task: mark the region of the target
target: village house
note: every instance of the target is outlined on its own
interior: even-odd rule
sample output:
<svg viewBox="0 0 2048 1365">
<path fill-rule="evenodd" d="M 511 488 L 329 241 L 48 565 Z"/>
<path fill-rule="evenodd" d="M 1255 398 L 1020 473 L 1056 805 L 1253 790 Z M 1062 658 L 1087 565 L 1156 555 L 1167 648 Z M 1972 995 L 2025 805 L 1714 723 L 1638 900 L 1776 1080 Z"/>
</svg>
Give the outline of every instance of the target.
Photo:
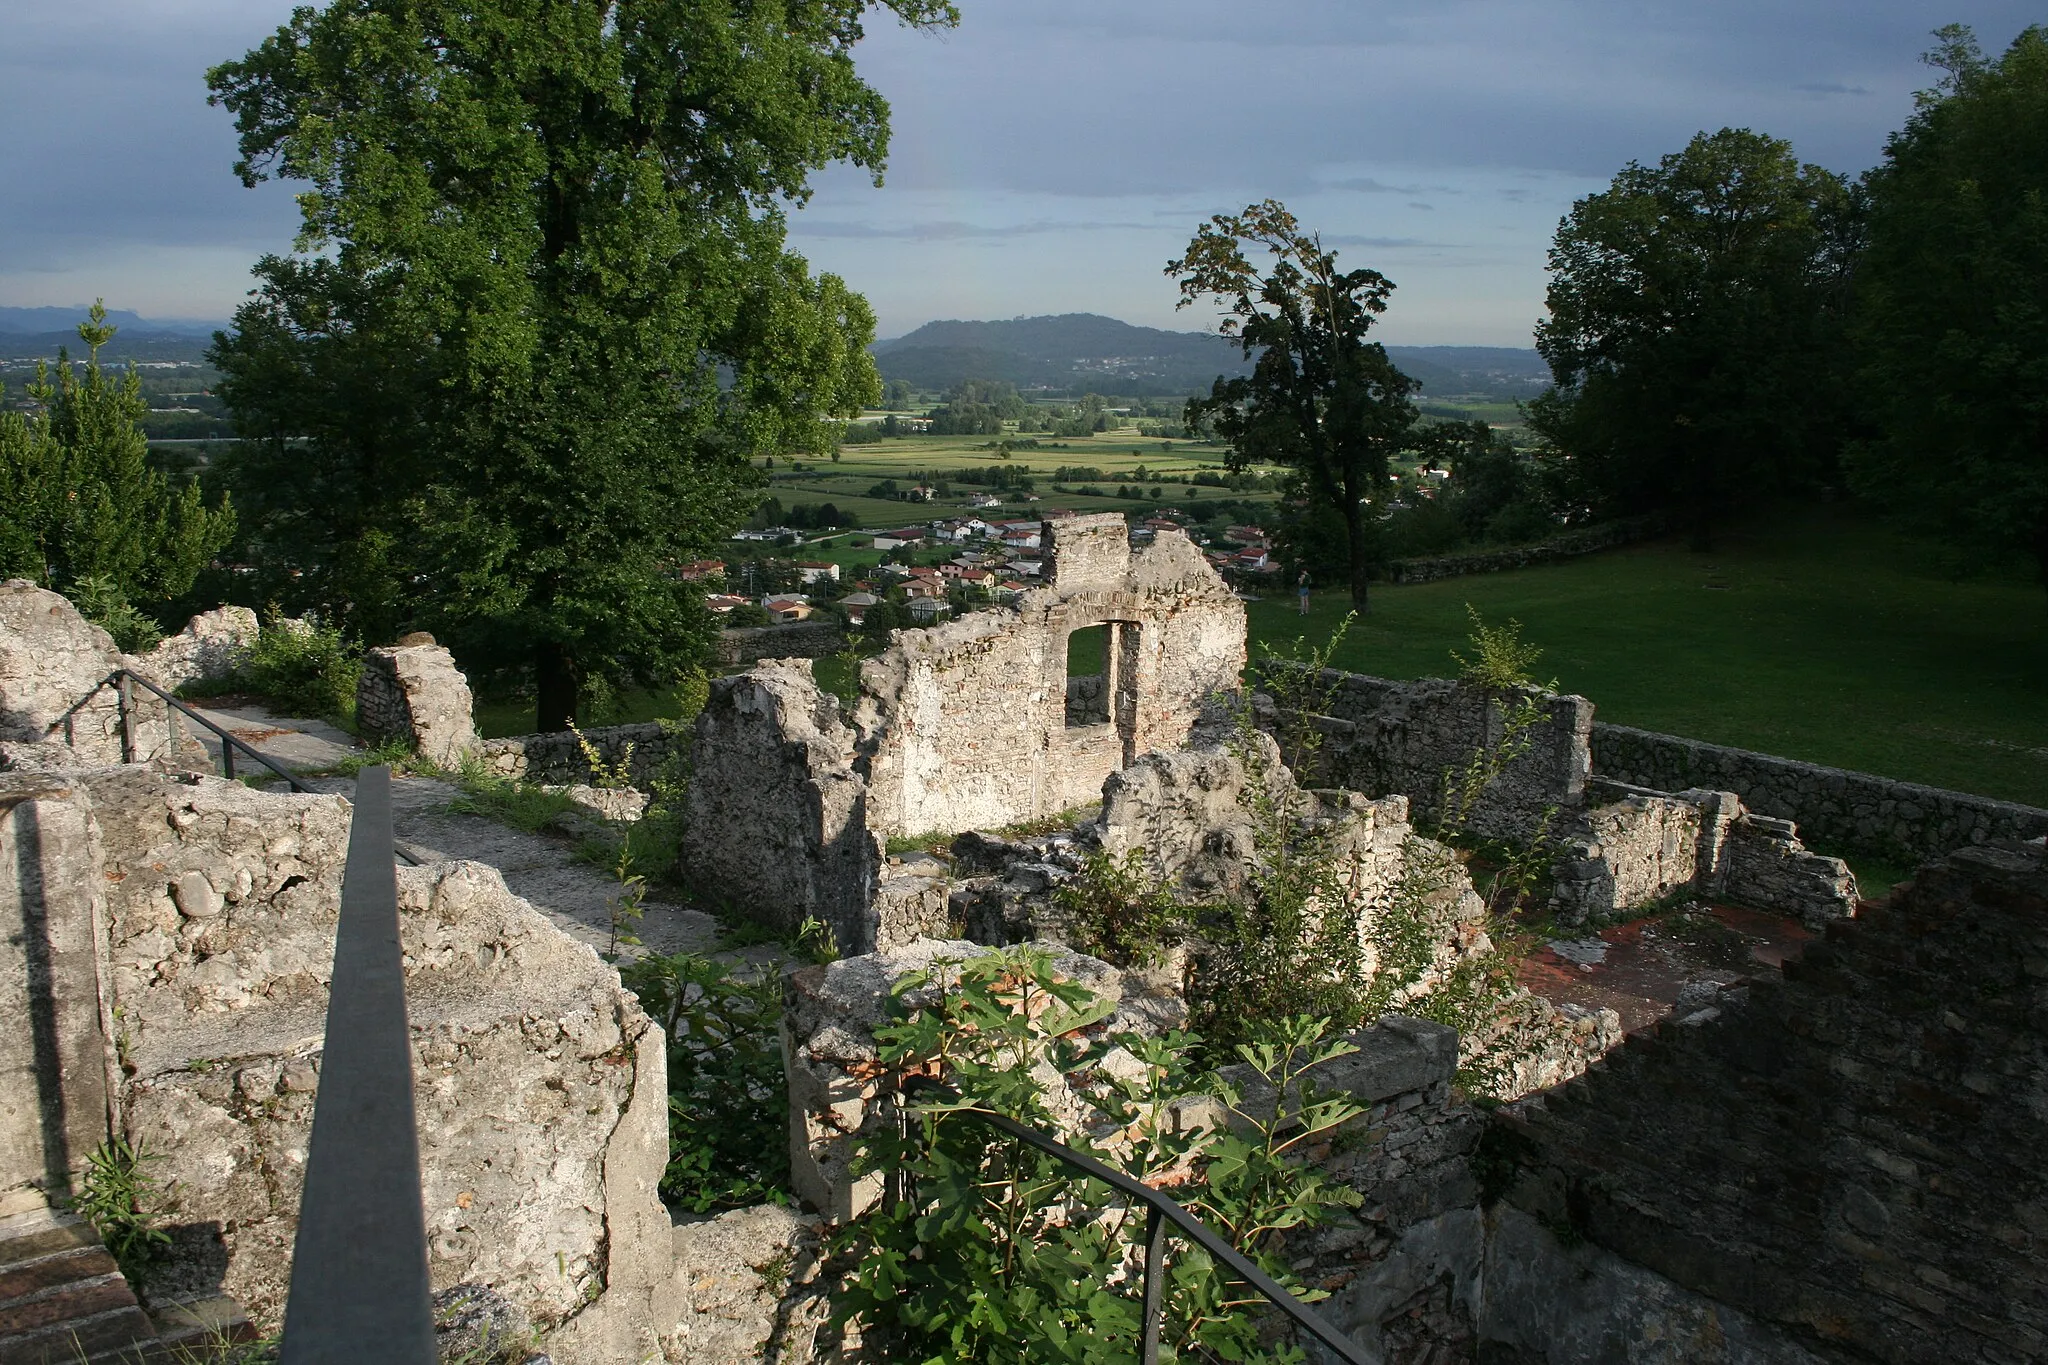
<svg viewBox="0 0 2048 1365">
<path fill-rule="evenodd" d="M 726 567 L 724 561 L 712 560 L 703 560 L 683 565 L 677 571 L 677 577 L 683 581 L 699 581 L 713 577 L 723 577 Z"/>
<path fill-rule="evenodd" d="M 817 562 L 798 562 L 794 566 L 805 585 L 812 585 L 825 578 L 837 583 L 841 576 L 841 566 L 835 563 Z"/>
<path fill-rule="evenodd" d="M 719 594 L 708 594 L 705 599 L 705 605 L 708 610 L 717 614 L 725 614 L 741 606 L 749 605 L 750 601 L 747 597 L 733 594 L 717 593 Z"/>
<path fill-rule="evenodd" d="M 872 537 L 872 547 L 879 551 L 888 551 L 900 548 L 914 548 L 921 544 L 927 532 L 919 528 L 905 528 L 903 529 L 875 532 Z"/>
<path fill-rule="evenodd" d="M 808 596 L 799 593 L 765 595 L 760 604 L 779 622 L 793 622 L 807 619 L 813 612 Z"/>
<path fill-rule="evenodd" d="M 881 598 L 870 592 L 864 591 L 855 591 L 840 600 L 840 605 L 844 610 L 849 623 L 856 626 L 861 625 L 868 610 L 881 602 Z"/>
</svg>

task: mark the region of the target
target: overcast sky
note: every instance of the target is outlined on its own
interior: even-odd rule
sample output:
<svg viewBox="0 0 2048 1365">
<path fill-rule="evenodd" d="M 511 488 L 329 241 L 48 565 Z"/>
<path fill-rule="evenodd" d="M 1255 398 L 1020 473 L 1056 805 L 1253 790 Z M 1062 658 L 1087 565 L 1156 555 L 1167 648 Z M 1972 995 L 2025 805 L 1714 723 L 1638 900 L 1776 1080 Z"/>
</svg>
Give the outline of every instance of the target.
<svg viewBox="0 0 2048 1365">
<path fill-rule="evenodd" d="M 886 338 L 928 321 L 1091 310 L 1158 327 L 1203 328 L 1213 316 L 1174 310 L 1175 290 L 1160 270 L 1206 216 L 1277 196 L 1353 265 L 1372 264 L 1399 285 L 1382 333 L 1389 342 L 1525 345 L 1542 308 L 1545 250 L 1559 218 L 1630 159 L 1652 162 L 1700 130 L 1742 125 L 1791 139 L 1801 157 L 1847 173 L 1868 167 L 1933 75 L 1916 60 L 1937 24 L 1967 21 L 1994 55 L 2027 23 L 2048 20 L 2037 0 L 1496 0 L 963 0 L 960 29 L 931 37 L 877 19 L 860 55 L 864 72 L 893 103 L 894 144 L 885 186 L 834 170 L 791 224 L 793 246 L 870 297 Z M 204 68 L 251 48 L 289 15 L 291 0 L 73 0 L 9 6 L 0 39 L 0 305 L 78 305 L 96 296 L 149 317 L 225 317 L 244 294 L 255 256 L 288 248 L 296 217 L 290 185 L 244 190 L 234 179 L 231 119 L 205 104 Z"/>
</svg>

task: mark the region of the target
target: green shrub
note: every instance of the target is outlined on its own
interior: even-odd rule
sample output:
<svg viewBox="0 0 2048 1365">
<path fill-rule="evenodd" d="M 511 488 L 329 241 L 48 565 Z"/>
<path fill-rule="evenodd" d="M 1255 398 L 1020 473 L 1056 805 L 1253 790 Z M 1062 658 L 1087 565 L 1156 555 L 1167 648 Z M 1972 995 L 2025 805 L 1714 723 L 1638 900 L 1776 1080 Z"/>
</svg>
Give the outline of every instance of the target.
<svg viewBox="0 0 2048 1365">
<path fill-rule="evenodd" d="M 115 580 L 107 575 L 83 577 L 74 584 L 70 593 L 71 600 L 85 618 L 108 632 L 118 649 L 129 654 L 146 654 L 162 640 L 163 633 L 158 623 L 131 604 Z"/>
<path fill-rule="evenodd" d="M 1359 1197 L 1293 1157 L 1360 1115 L 1348 1098 L 1317 1094 L 1304 1074 L 1353 1048 L 1324 1038 L 1325 1020 L 1273 1020 L 1237 1055 L 1279 1094 L 1297 1086 L 1304 1102 L 1282 1120 L 1245 1103 L 1237 1090 L 1189 1065 L 1196 1039 L 1181 1033 L 1155 1038 L 1115 1035 L 1082 1043 L 1074 1035 L 1106 1018 L 1114 1004 L 1058 977 L 1044 952 L 1016 947 L 910 975 L 896 985 L 897 1024 L 878 1031 L 882 1062 L 900 1074 L 937 1074 L 960 1090 L 960 1100 L 917 1104 L 907 1133 L 885 1130 L 867 1140 L 858 1169 L 907 1173 L 908 1196 L 882 1204 L 844 1230 L 838 1248 L 855 1266 L 834 1311 L 890 1359 L 916 1362 L 1127 1361 L 1136 1358 L 1141 1332 L 1139 1282 L 1127 1272 L 1145 1237 L 1146 1210 L 1122 1206 L 1116 1192 L 980 1120 L 978 1113 L 998 1113 L 1045 1131 L 1055 1129 L 1040 1078 L 1043 1065 L 1056 1069 L 1089 1112 L 1081 1126 L 1121 1137 L 1113 1151 L 1064 1125 L 1061 1141 L 1140 1180 L 1171 1183 L 1177 1200 L 1304 1302 L 1326 1296 L 1301 1286 L 1280 1254 L 1283 1235 L 1331 1221 Z M 1162 1281 L 1164 1359 L 1260 1362 L 1301 1359 L 1297 1351 L 1261 1347 L 1262 1300 L 1200 1248 L 1168 1234 Z M 1215 1096 L 1241 1120 L 1225 1129 L 1185 1129 L 1171 1120 L 1171 1102 L 1194 1094 Z M 904 993 L 936 983 L 945 987 L 933 1005 L 905 1011 Z M 1111 1076 L 1096 1064 L 1119 1046 L 1138 1063 Z"/>
<path fill-rule="evenodd" d="M 1130 849 L 1121 860 L 1103 851 L 1089 856 L 1078 874 L 1054 891 L 1054 904 L 1061 913 L 1069 942 L 1077 949 L 1124 968 L 1157 964 L 1166 948 L 1183 938 L 1187 917 L 1169 888 L 1159 884 L 1147 871 L 1142 850 Z"/>
<path fill-rule="evenodd" d="M 694 954 L 646 955 L 619 968 L 622 980 L 666 1031 L 670 1096 L 670 1157 L 660 1183 L 664 1197 L 697 1213 L 767 1202 L 787 1203 L 788 1163 L 787 1096 L 778 1032 L 782 990 L 777 976 L 745 976 L 731 965 Z"/>
<path fill-rule="evenodd" d="M 273 609 L 254 642 L 237 660 L 235 682 L 290 715 L 337 719 L 353 725 L 356 691 L 361 669 L 361 647 L 338 630 L 309 617 L 303 621 L 288 621 Z"/>
</svg>

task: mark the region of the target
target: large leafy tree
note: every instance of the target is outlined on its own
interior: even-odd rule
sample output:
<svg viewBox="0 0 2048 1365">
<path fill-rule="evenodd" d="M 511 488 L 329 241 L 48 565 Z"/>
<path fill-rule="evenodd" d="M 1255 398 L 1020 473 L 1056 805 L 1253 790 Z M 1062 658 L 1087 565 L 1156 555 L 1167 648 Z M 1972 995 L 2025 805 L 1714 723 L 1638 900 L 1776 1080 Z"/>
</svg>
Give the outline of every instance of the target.
<svg viewBox="0 0 2048 1365">
<path fill-rule="evenodd" d="M 710 629 L 696 592 L 669 572 L 738 526 L 760 493 L 751 458 L 784 450 L 829 451 L 828 416 L 852 413 L 879 395 L 865 301 L 785 249 L 783 207 L 806 197 L 810 172 L 842 159 L 879 172 L 887 146 L 887 105 L 852 66 L 867 0 L 338 0 L 321 10 L 303 8 L 259 48 L 208 73 L 214 98 L 236 114 L 246 184 L 274 175 L 308 181 L 296 254 L 260 263 L 258 292 L 216 347 L 227 399 L 259 446 L 239 471 L 265 515 L 256 535 L 284 556 L 305 556 L 314 588 L 366 626 L 413 619 L 441 631 L 473 667 L 531 670 L 542 729 L 561 728 L 594 685 L 659 681 L 699 655 Z M 947 0 L 882 0 L 881 7 L 920 27 L 954 22 Z"/>
<path fill-rule="evenodd" d="M 1916 114 L 1888 143 L 1884 162 L 1871 174 L 1869 243 L 1859 274 L 1858 340 L 1863 393 L 1878 434 L 1852 452 L 1849 472 L 1860 492 L 1950 535 L 1959 547 L 2029 555 L 2048 587 L 2048 29 L 2036 26 L 2021 33 L 1997 62 L 1985 59 L 1968 28 L 1944 28 L 1927 60 L 1946 72 L 1938 87 L 1920 94 Z"/>
<path fill-rule="evenodd" d="M 1548 458 L 1569 510 L 1596 516 L 1670 510 L 1684 517 L 1702 547 L 1718 523 L 1751 503 L 1823 473 L 1841 436 L 1844 409 L 1835 380 L 1848 272 L 1854 252 L 1857 212 L 1850 188 L 1824 168 L 1799 164 L 1788 143 L 1744 129 L 1725 129 L 1697 137 L 1653 168 L 1631 162 L 1602 193 L 1578 201 L 1559 227 L 1549 257 L 1548 318 L 1536 327 L 1537 346 L 1552 369 L 1555 387 L 1531 405 L 1531 425 L 1548 446 Z"/>
<path fill-rule="evenodd" d="M 1229 466 L 1236 471 L 1263 464 L 1287 466 L 1303 544 L 1325 540 L 1331 524 L 1341 528 L 1344 579 L 1357 606 L 1366 608 L 1379 514 L 1388 490 L 1391 458 L 1423 441 L 1412 396 L 1420 385 L 1393 366 L 1382 345 L 1365 339 L 1395 286 L 1374 269 L 1339 270 L 1336 258 L 1277 201 L 1267 200 L 1236 215 L 1218 215 L 1199 227 L 1185 254 L 1165 267 L 1179 281 L 1182 308 L 1209 297 L 1223 305 L 1222 334 L 1236 341 L 1253 364 L 1250 375 L 1216 379 L 1209 396 L 1189 401 L 1186 420 L 1191 427 L 1207 423 L 1229 443 Z M 1273 259 L 1263 275 L 1245 252 L 1262 249 Z"/>
<path fill-rule="evenodd" d="M 196 482 L 174 482 L 152 465 L 140 422 L 146 407 L 134 369 L 117 381 L 102 371 L 97 353 L 117 330 L 105 324 L 105 309 L 97 301 L 78 330 L 89 357 L 82 374 L 61 355 L 54 374 L 40 368 L 28 391 L 34 412 L 0 412 L 0 576 L 20 576 L 72 593 L 92 579 L 95 595 L 141 606 L 157 605 L 186 593 L 202 568 L 232 537 L 236 515 L 224 499 L 208 507 Z"/>
</svg>

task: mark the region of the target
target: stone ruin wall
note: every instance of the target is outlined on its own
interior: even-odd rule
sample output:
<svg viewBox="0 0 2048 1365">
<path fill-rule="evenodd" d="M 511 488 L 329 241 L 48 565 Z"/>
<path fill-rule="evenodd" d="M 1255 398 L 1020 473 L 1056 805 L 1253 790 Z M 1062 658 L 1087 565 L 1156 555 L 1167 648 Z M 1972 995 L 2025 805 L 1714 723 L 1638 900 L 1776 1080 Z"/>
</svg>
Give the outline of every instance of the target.
<svg viewBox="0 0 2048 1365">
<path fill-rule="evenodd" d="M 1406 683 L 1326 669 L 1303 688 L 1321 707 L 1312 722 L 1322 734 L 1321 747 L 1305 780 L 1374 794 L 1405 793 L 1417 818 L 1433 821 L 1439 814 L 1446 770 L 1462 770 L 1480 745 L 1498 743 L 1504 724 L 1496 701 L 1480 689 L 1438 678 Z M 1588 745 L 1594 707 L 1586 698 L 1531 692 L 1509 700 L 1533 702 L 1540 715 L 1527 734 L 1527 751 L 1507 765 L 1469 815 L 1474 832 L 1495 837 L 1526 838 L 1535 832 L 1546 807 L 1575 807 L 1582 803 L 1591 767 Z M 1286 729 L 1299 722 L 1297 716 L 1270 713 L 1267 723 L 1282 734 L 1283 749 L 1293 748 Z"/>
<path fill-rule="evenodd" d="M 170 708 L 144 688 L 132 688 L 125 707 L 121 689 L 107 680 L 115 670 L 125 667 L 143 672 L 142 661 L 120 652 L 105 631 L 85 620 L 65 597 L 18 578 L 0 584 L 0 769 L 106 765 L 134 761 L 153 761 L 181 754 L 184 736 L 172 722 Z"/>
<path fill-rule="evenodd" d="M 0 776 L 0 851 L 12 861 L 0 890 L 0 915 L 58 950 L 59 973 L 33 980 L 0 969 L 0 991 L 75 1052 L 54 1084 L 46 1069 L 0 1104 L 8 1185 L 48 1161 L 22 1149 L 20 1096 L 70 1117 L 73 1166 L 113 1128 L 161 1157 L 153 1169 L 177 1191 L 169 1265 L 147 1285 L 159 1302 L 228 1292 L 260 1323 L 274 1327 L 282 1309 L 314 1101 L 350 811 L 342 797 L 261 793 L 233 782 L 129 767 Z M 486 1284 L 544 1328 L 557 1361 L 636 1359 L 653 1346 L 654 1325 L 679 1319 L 668 1219 L 655 1190 L 667 1156 L 665 1048 L 614 971 L 506 890 L 496 869 L 458 861 L 397 872 L 433 1287 Z"/>
<path fill-rule="evenodd" d="M 1046 523 L 1053 581 L 1024 595 L 1012 610 L 982 611 L 928 629 L 896 632 L 890 649 L 864 666 L 858 716 L 870 794 L 870 825 L 887 836 L 993 828 L 1056 814 L 1098 800 L 1103 780 L 1142 753 L 1181 745 L 1212 694 L 1235 688 L 1244 660 L 1244 608 L 1184 534 L 1164 533 L 1134 553 L 1121 515 L 1102 514 Z M 1114 622 L 1105 720 L 1068 725 L 1068 638 L 1075 630 Z"/>
<path fill-rule="evenodd" d="M 1683 892 L 1723 896 L 1818 923 L 1853 913 L 1859 895 L 1845 862 L 1806 850 L 1793 823 L 1748 811 L 1736 793 L 1699 788 L 1648 790 L 1594 776 L 1596 742 L 1610 727 L 1596 726 L 1588 699 L 1530 691 L 1504 700 L 1450 679 L 1397 682 L 1327 669 L 1301 691 L 1323 709 L 1312 714 L 1281 709 L 1264 699 L 1256 715 L 1286 748 L 1297 746 L 1304 723 L 1320 733 L 1320 746 L 1310 767 L 1317 780 L 1372 794 L 1407 792 L 1416 815 L 1427 821 L 1440 815 L 1446 772 L 1462 770 L 1478 747 L 1499 743 L 1504 729 L 1502 708 L 1528 702 L 1538 709 L 1525 752 L 1512 760 L 1475 804 L 1466 823 L 1476 834 L 1514 839 L 1545 838 L 1558 848 L 1553 909 L 1565 926 L 1597 921 Z"/>
<path fill-rule="evenodd" d="M 833 926 L 843 952 L 867 951 L 942 932 L 954 918 L 945 877 L 883 853 L 888 837 L 996 828 L 1055 815 L 1099 800 L 1105 779 L 1144 753 L 1184 743 L 1213 694 L 1233 687 L 1244 660 L 1243 607 L 1184 535 L 1164 534 L 1134 553 L 1120 515 L 1073 518 L 1050 529 L 1055 580 L 1009 607 L 979 612 L 927 629 L 894 631 L 890 647 L 863 667 L 861 696 L 850 725 L 801 660 L 779 661 L 716 683 L 693 735 L 684 862 L 699 895 L 757 915 L 787 934 L 813 916 Z M 1100 721 L 1068 725 L 1067 648 L 1072 630 L 1114 622 L 1106 689 L 1114 698 Z"/>
<path fill-rule="evenodd" d="M 1796 822 L 1806 835 L 1834 846 L 1914 859 L 1939 858 L 1956 847 L 1998 839 L 2030 839 L 2048 833 L 2048 810 L 1618 725 L 1596 723 L 1592 736 L 1596 775 L 1615 782 L 1667 791 L 1701 787 L 1737 792 L 1749 808 L 1762 815 Z"/>
<path fill-rule="evenodd" d="M 2048 851 L 2037 841 L 1960 849 L 1852 920 L 1840 921 L 1783 972 L 1691 1022 L 1634 1038 L 1579 1080 L 1500 1112 L 1492 1142 L 1507 1200 L 1495 1210 L 1486 1272 L 1500 1358 L 1530 1364 L 1604 1359 L 1796 1363 L 2039 1360 L 2048 1354 L 2048 1186 L 2038 1170 L 2043 1095 L 2048 1093 Z"/>
<path fill-rule="evenodd" d="M 467 682 L 447 649 L 431 642 L 431 637 L 414 637 L 427 642 L 372 648 L 364 656 L 356 694 L 357 724 L 362 737 L 373 745 L 396 739 L 443 769 L 453 769 L 480 743 L 473 722 L 473 697 Z"/>
<path fill-rule="evenodd" d="M 877 947 L 877 927 L 869 915 L 883 853 L 867 819 L 867 787 L 855 769 L 855 734 L 842 720 L 838 699 L 818 689 L 806 659 L 762 664 L 749 673 L 716 680 L 696 726 L 696 762 L 688 791 L 682 862 L 696 892 L 709 903 L 767 912 L 783 932 L 793 932 L 809 917 L 830 925 L 843 951 L 859 954 Z"/>
</svg>

